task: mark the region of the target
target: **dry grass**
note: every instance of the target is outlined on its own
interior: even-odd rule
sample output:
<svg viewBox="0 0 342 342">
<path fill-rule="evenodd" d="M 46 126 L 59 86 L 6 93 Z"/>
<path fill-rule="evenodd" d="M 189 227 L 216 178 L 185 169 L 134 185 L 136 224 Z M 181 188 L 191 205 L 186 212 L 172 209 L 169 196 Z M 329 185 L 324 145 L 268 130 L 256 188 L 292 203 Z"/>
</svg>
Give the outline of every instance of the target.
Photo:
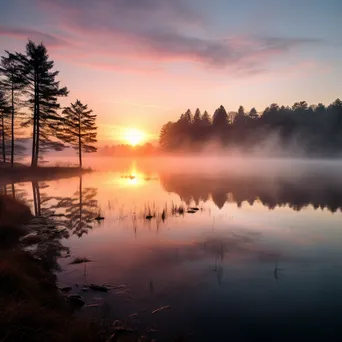
<svg viewBox="0 0 342 342">
<path fill-rule="evenodd" d="M 57 289 L 55 276 L 49 271 L 44 269 L 38 261 L 34 260 L 28 252 L 16 251 L 0 251 L 0 341 L 15 341 L 102 341 L 106 338 L 101 336 L 99 327 L 84 321 L 81 322 L 73 317 L 71 312 L 64 299 Z"/>
<path fill-rule="evenodd" d="M 8 342 L 15 341 L 50 341 L 55 342 L 70 341 L 104 341 L 99 327 L 85 321 L 81 322 L 73 317 L 71 309 L 68 305 L 56 286 L 56 277 L 52 271 L 51 264 L 43 260 L 37 260 L 31 253 L 21 250 L 17 239 L 28 232 L 24 225 L 32 216 L 27 206 L 9 197 L 3 196 L 0 199 L 0 239 L 1 243 L 0 250 L 0 341 Z"/>
<path fill-rule="evenodd" d="M 8 196 L 0 196 L 0 247 L 4 248 L 5 247 L 12 246 L 19 238 L 27 233 L 27 231 L 23 225 L 26 222 L 32 217 L 30 210 L 25 204 L 18 201 Z"/>
</svg>

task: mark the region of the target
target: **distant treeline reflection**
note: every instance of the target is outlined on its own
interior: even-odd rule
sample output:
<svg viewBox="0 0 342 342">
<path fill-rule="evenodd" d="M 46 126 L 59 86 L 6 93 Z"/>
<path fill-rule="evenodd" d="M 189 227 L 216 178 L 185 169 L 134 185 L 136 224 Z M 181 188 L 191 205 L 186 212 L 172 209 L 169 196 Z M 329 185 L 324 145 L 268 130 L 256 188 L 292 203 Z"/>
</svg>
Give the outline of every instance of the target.
<svg viewBox="0 0 342 342">
<path fill-rule="evenodd" d="M 269 178 L 258 176 L 240 177 L 236 175 L 231 175 L 215 177 L 207 175 L 177 174 L 160 174 L 160 180 L 163 187 L 167 192 L 172 192 L 178 194 L 183 202 L 190 206 L 193 202 L 197 205 L 201 202 L 205 202 L 212 200 L 219 209 L 222 209 L 226 202 L 235 203 L 240 207 L 245 201 L 252 205 L 257 200 L 270 209 L 275 209 L 276 207 L 287 206 L 298 212 L 309 205 L 316 209 L 327 209 L 332 212 L 342 209 L 342 182 L 341 180 L 313 174 L 294 178 L 283 177 Z"/>
</svg>

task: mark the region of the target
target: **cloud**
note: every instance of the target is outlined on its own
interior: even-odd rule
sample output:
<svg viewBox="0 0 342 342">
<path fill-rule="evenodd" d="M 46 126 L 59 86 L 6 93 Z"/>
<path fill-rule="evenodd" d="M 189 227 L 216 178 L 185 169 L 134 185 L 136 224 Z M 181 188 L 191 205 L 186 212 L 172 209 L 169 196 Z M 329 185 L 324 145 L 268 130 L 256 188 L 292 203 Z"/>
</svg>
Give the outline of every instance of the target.
<svg viewBox="0 0 342 342">
<path fill-rule="evenodd" d="M 82 55 L 81 60 L 75 57 L 80 63 L 97 68 L 109 70 L 116 70 L 115 61 L 102 59 L 125 58 L 129 67 L 122 66 L 124 70 L 132 70 L 132 65 L 142 60 L 157 63 L 187 62 L 198 65 L 219 69 L 223 69 L 243 75 L 259 74 L 267 71 L 269 62 L 277 58 L 283 58 L 297 48 L 315 46 L 325 43 L 319 39 L 266 36 L 239 36 L 217 37 L 210 34 L 207 21 L 197 8 L 190 7 L 185 0 L 97 0 L 84 0 L 81 6 L 78 0 L 35 0 L 56 24 L 60 30 L 74 36 L 77 46 L 69 51 L 65 58 Z M 58 37 L 47 35 L 46 40 L 55 45 L 61 41 Z"/>
<path fill-rule="evenodd" d="M 70 45 L 68 42 L 54 35 L 49 34 L 26 28 L 10 27 L 0 25 L 0 36 L 12 37 L 14 38 L 26 40 L 29 39 L 40 42 L 43 42 L 51 47 L 64 47 Z"/>
</svg>

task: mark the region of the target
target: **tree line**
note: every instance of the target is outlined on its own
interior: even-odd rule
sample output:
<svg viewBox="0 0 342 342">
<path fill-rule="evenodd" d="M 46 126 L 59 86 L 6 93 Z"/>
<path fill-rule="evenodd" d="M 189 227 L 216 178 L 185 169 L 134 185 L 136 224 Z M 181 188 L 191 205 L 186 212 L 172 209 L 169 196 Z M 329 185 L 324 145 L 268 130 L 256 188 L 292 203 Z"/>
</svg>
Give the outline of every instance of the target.
<svg viewBox="0 0 342 342">
<path fill-rule="evenodd" d="M 283 148 L 288 148 L 290 152 L 297 148 L 310 154 L 315 155 L 321 154 L 332 155 L 342 152 L 342 102 L 339 98 L 328 106 L 321 104 L 309 106 L 305 101 L 297 102 L 291 107 L 272 104 L 259 114 L 254 107 L 248 112 L 241 105 L 237 112 L 227 112 L 222 105 L 210 116 L 206 110 L 202 114 L 199 108 L 193 114 L 189 108 L 177 121 L 167 123 L 161 127 L 159 142 L 162 149 L 166 151 L 197 151 L 202 149 L 212 142 L 219 143 L 219 147 L 237 147 L 243 151 L 253 151 L 257 148 L 274 143 Z"/>
<path fill-rule="evenodd" d="M 155 146 L 151 143 L 147 142 L 146 144 L 134 146 L 127 144 L 106 145 L 98 149 L 98 154 L 102 156 L 125 157 L 136 157 L 151 156 L 155 156 L 159 155 L 159 150 L 157 146 Z"/>
<path fill-rule="evenodd" d="M 19 158 L 23 153 L 25 148 L 20 142 L 29 137 L 32 139 L 31 162 L 31 167 L 37 167 L 45 151 L 60 151 L 67 147 L 73 147 L 79 156 L 79 164 L 82 168 L 82 153 L 96 152 L 97 133 L 96 120 L 96 115 L 84 105 L 79 100 L 64 109 L 60 107 L 59 98 L 68 96 L 69 91 L 66 87 L 62 87 L 57 79 L 59 71 L 54 70 L 54 61 L 50 59 L 47 49 L 43 43 L 36 44 L 32 41 L 28 41 L 25 53 L 5 51 L 5 55 L 1 57 L 0 64 L 0 126 L 1 136 L 0 141 L 2 161 L 10 163 L 12 168 L 15 164 L 15 158 Z"/>
</svg>

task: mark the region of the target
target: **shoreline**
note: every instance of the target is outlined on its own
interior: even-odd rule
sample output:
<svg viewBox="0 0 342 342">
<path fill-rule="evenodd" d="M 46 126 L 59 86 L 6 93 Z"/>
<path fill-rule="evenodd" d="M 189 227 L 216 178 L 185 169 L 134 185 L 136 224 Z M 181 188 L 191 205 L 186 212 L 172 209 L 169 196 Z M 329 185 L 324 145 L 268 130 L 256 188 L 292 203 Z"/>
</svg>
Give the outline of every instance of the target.
<svg viewBox="0 0 342 342">
<path fill-rule="evenodd" d="M 73 314 L 73 309 L 68 302 L 68 298 L 63 295 L 57 285 L 56 269 L 58 252 L 63 250 L 60 240 L 63 236 L 63 230 L 54 225 L 52 220 L 34 217 L 27 205 L 8 196 L 0 196 L 0 313 L 0 340 L 8 342 L 15 341 L 53 341 L 57 342 L 68 341 L 106 341 L 106 331 L 102 330 L 97 322 L 93 322 L 83 319 L 76 318 Z"/>
<path fill-rule="evenodd" d="M 51 218 L 33 216 L 28 206 L 24 203 L 9 196 L 0 196 L 0 313 L 0 341 L 13 342 L 26 341 L 52 341 L 56 342 L 73 341 L 95 342 L 140 341 L 151 342 L 150 338 L 143 337 L 137 330 L 131 329 L 119 320 L 113 322 L 102 319 L 90 319 L 83 317 L 78 317 L 73 314 L 85 304 L 78 293 L 70 294 L 67 288 L 59 288 L 56 274 L 60 267 L 57 259 L 68 253 L 68 248 L 62 245 L 61 240 L 68 235 L 67 228 L 61 226 Z M 97 286 L 93 291 L 101 291 L 103 287 Z"/>
<path fill-rule="evenodd" d="M 22 182 L 39 181 L 45 181 L 64 178 L 69 178 L 81 175 L 92 172 L 92 170 L 83 168 L 75 167 L 49 167 L 51 166 L 33 168 L 24 166 L 16 166 L 13 168 L 6 166 L 2 166 L 0 169 L 0 184 L 4 185 L 12 183 Z"/>
</svg>

